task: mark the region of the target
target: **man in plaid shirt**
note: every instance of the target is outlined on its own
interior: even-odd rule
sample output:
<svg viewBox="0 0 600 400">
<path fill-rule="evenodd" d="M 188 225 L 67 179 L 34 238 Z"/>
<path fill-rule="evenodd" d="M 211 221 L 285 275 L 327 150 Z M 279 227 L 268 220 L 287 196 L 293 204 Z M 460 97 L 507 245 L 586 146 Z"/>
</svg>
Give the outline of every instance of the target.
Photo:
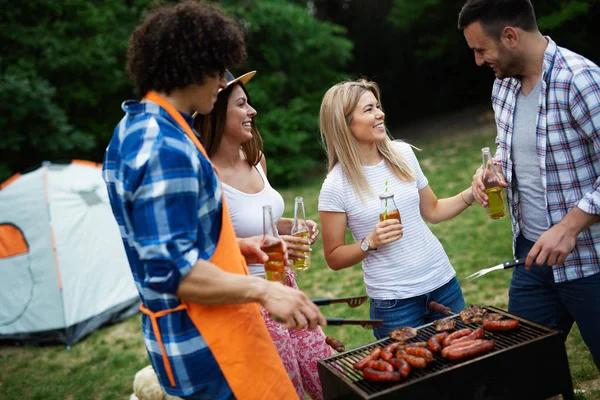
<svg viewBox="0 0 600 400">
<path fill-rule="evenodd" d="M 509 292 L 509 311 L 542 324 L 562 330 L 566 338 L 575 320 L 599 370 L 600 359 L 600 68 L 589 60 L 567 49 L 559 47 L 548 37 L 539 32 L 531 0 L 468 0 L 459 14 L 458 26 L 463 32 L 469 47 L 474 50 L 476 65 L 492 67 L 496 77 L 492 93 L 492 101 L 497 127 L 495 162 L 502 178 L 501 186 L 506 187 L 512 223 L 515 257 L 526 257 L 525 267 L 517 267 L 513 274 Z M 478 168 L 472 186 L 475 199 L 485 208 L 488 198 L 483 191 L 482 168 Z"/>
</svg>

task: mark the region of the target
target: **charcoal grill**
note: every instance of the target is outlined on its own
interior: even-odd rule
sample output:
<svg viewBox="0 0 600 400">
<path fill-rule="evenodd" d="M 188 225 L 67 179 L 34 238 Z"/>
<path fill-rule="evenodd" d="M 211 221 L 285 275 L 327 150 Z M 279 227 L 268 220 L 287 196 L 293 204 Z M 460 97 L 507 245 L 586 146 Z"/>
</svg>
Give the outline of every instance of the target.
<svg viewBox="0 0 600 400">
<path fill-rule="evenodd" d="M 388 338 L 320 360 L 317 365 L 325 399 L 459 399 L 488 400 L 525 399 L 529 400 L 544 399 L 561 394 L 564 400 L 574 400 L 572 383 L 565 346 L 560 332 L 518 317 L 495 307 L 483 307 L 489 311 L 519 320 L 520 324 L 516 330 L 501 332 L 485 332 L 485 339 L 494 339 L 495 347 L 493 351 L 472 359 L 460 361 L 449 361 L 436 354 L 436 359 L 421 370 L 413 368 L 409 376 L 401 382 L 387 383 L 370 382 L 364 379 L 362 373 L 353 369 L 351 365 L 368 354 L 375 346 L 382 347 L 393 342 Z M 425 341 L 437 332 L 431 323 L 418 328 L 418 335 L 409 342 Z M 478 328 L 480 324 L 464 325 L 457 314 L 448 318 L 457 320 L 457 328 Z"/>
</svg>

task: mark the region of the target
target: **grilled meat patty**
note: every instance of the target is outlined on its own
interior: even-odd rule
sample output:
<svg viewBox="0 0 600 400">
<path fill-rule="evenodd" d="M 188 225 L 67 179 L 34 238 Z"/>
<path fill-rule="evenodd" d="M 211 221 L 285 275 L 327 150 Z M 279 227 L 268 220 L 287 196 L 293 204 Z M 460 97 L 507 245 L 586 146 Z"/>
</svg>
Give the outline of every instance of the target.
<svg viewBox="0 0 600 400">
<path fill-rule="evenodd" d="M 456 319 L 439 319 L 433 321 L 433 327 L 434 325 L 436 331 L 439 332 L 451 331 L 455 330 L 456 326 Z"/>
<path fill-rule="evenodd" d="M 488 311 L 482 308 L 477 305 L 472 305 L 467 308 L 461 311 L 459 315 L 462 321 L 466 325 L 476 323 L 480 323 L 483 321 L 483 317 Z"/>
<path fill-rule="evenodd" d="M 418 332 L 415 328 L 409 327 L 402 327 L 394 330 L 389 333 L 390 338 L 400 342 L 405 342 L 412 338 L 416 337 Z"/>
</svg>

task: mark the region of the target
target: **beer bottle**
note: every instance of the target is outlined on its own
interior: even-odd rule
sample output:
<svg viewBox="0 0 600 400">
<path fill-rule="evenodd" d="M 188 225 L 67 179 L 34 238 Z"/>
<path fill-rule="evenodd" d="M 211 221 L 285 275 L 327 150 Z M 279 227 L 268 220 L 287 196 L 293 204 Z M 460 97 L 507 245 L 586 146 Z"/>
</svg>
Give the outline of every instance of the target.
<svg viewBox="0 0 600 400">
<path fill-rule="evenodd" d="M 272 216 L 272 209 L 270 205 L 263 206 L 263 236 L 260 247 L 267 254 L 269 258 L 265 265 L 266 278 L 270 281 L 279 282 L 285 285 L 285 271 L 283 245 L 282 241 L 279 236 L 275 223 Z"/>
<path fill-rule="evenodd" d="M 294 218 L 291 233 L 294 237 L 300 237 L 309 241 L 310 234 L 310 230 L 306 221 L 304 204 L 302 195 L 295 198 Z M 293 261 L 293 266 L 296 271 L 305 271 L 311 266 L 310 257 L 310 252 L 302 252 L 302 254 L 307 256 L 308 258 L 297 259 Z"/>
<path fill-rule="evenodd" d="M 492 219 L 501 219 L 505 214 L 503 188 L 499 186 L 500 178 L 497 173 L 495 166 L 493 163 L 489 147 L 484 147 L 482 150 L 483 174 L 483 182 L 485 187 L 484 191 L 488 197 L 488 203 L 487 210 L 488 216 Z"/>
</svg>

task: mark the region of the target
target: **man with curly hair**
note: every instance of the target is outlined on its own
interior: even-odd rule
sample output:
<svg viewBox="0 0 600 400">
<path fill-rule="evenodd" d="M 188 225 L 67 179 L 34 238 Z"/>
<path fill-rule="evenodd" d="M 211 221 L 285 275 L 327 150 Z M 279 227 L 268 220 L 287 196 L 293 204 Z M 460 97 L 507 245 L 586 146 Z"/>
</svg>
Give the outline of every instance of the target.
<svg viewBox="0 0 600 400">
<path fill-rule="evenodd" d="M 262 305 L 288 328 L 314 327 L 325 324 L 325 320 L 313 303 L 300 291 L 256 277 L 248 276 L 247 262 L 266 262 L 269 257 L 259 247 L 260 238 L 236 239 L 218 177 L 193 129 L 192 113 L 208 114 L 212 109 L 220 89 L 226 87 L 224 71 L 241 63 L 246 55 L 242 31 L 216 6 L 186 0 L 179 4 L 159 8 L 151 12 L 132 34 L 128 52 L 128 70 L 142 101 L 125 101 L 122 106 L 125 115 L 116 128 L 105 154 L 103 173 L 108 188 L 112 209 L 119 226 L 130 265 L 142 302 L 142 327 L 148 354 L 162 386 L 168 394 L 188 399 L 289 399 L 298 398 L 269 335 L 258 305 Z"/>
</svg>

